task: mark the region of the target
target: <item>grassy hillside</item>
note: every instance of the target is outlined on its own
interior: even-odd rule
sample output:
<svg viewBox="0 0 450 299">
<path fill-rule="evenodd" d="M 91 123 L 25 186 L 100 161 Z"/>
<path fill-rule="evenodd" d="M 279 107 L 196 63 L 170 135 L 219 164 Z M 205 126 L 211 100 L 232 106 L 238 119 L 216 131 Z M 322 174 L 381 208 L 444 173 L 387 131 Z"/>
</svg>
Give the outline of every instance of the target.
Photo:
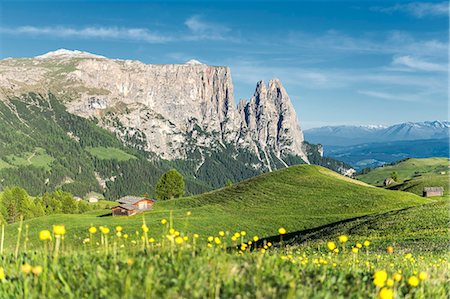
<svg viewBox="0 0 450 299">
<path fill-rule="evenodd" d="M 298 242 L 320 240 L 324 242 L 328 240 L 334 240 L 338 236 L 342 234 L 350 235 L 350 241 L 352 244 L 366 240 L 371 240 L 373 246 L 384 249 L 386 246 L 391 245 L 398 250 L 441 252 L 446 252 L 448 249 L 448 237 L 450 231 L 448 225 L 450 218 L 448 211 L 450 207 L 450 201 L 446 200 L 439 200 L 428 204 L 380 214 L 368 216 L 357 219 L 347 222 L 333 225 L 307 233 L 298 232 L 299 238 L 293 238 L 293 243 Z"/>
<path fill-rule="evenodd" d="M 161 233 L 162 226 L 159 221 L 163 218 L 169 218 L 169 210 L 173 210 L 174 224 L 176 228 L 206 235 L 215 234 L 220 230 L 229 231 L 243 230 L 261 236 L 268 236 L 276 234 L 279 227 L 284 227 L 289 231 L 296 231 L 319 226 L 359 216 L 405 208 L 429 202 L 429 200 L 407 193 L 386 190 L 373 187 L 361 182 L 344 177 L 322 167 L 309 165 L 299 165 L 271 173 L 263 174 L 230 187 L 196 196 L 156 203 L 154 210 L 144 214 L 145 218 L 150 227 L 150 234 L 155 236 Z M 131 217 L 98 217 L 106 211 L 99 211 L 98 214 L 80 215 L 56 215 L 38 218 L 27 221 L 30 232 L 30 242 L 35 243 L 38 231 L 58 223 L 65 224 L 71 233 L 65 242 L 80 242 L 90 224 L 97 226 L 105 225 L 111 228 L 121 224 L 129 234 L 139 229 L 142 223 L 142 215 Z M 7 227 L 8 236 L 14 235 L 17 229 L 18 223 Z M 9 237 L 7 246 L 13 246 L 14 238 Z M 192 212 L 191 216 L 186 215 L 188 211 Z"/>
<path fill-rule="evenodd" d="M 450 163 L 448 158 L 425 158 L 423 159 L 408 159 L 395 164 L 374 169 L 366 174 L 359 175 L 357 179 L 376 186 L 383 186 L 383 183 L 386 178 L 390 177 L 391 173 L 396 172 L 398 176 L 397 182 L 387 188 L 393 190 L 398 190 L 410 192 L 422 196 L 423 188 L 426 187 L 440 186 L 444 188 L 446 196 L 448 195 L 449 189 L 449 169 Z"/>
</svg>

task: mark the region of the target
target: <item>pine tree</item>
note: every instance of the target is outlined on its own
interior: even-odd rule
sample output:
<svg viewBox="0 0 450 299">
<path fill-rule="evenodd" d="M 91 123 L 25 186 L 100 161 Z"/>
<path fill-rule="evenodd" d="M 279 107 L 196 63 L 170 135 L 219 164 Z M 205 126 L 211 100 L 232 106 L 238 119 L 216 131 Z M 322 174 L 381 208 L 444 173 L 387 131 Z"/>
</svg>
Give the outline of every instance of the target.
<svg viewBox="0 0 450 299">
<path fill-rule="evenodd" d="M 164 200 L 171 199 L 183 196 L 185 193 L 185 184 L 183 176 L 175 169 L 171 169 L 162 175 L 157 184 L 156 189 L 156 195 L 158 200 Z"/>
</svg>

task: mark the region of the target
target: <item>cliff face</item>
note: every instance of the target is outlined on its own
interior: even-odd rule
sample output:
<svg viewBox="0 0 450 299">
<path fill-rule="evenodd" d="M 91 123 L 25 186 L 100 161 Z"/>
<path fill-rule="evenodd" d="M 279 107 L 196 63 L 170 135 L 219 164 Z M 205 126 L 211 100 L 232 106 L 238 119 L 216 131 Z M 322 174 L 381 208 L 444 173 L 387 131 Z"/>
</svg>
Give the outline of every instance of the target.
<svg viewBox="0 0 450 299">
<path fill-rule="evenodd" d="M 32 59 L 9 59 L 0 61 L 0 85 L 3 98 L 28 91 L 47 93 L 52 92 L 66 99 L 65 104 L 69 112 L 88 118 L 96 118 L 101 126 L 113 131 L 126 142 L 131 143 L 139 140 L 142 149 L 165 159 L 188 159 L 191 153 L 198 149 L 201 151 L 224 147 L 229 144 L 255 153 L 260 161 L 270 169 L 270 160 L 274 159 L 273 155 L 283 164 L 285 155 L 296 155 L 308 162 L 306 151 L 303 145 L 303 133 L 300 128 L 294 108 L 286 91 L 279 80 L 271 80 L 267 87 L 262 81 L 257 84 L 256 91 L 249 102 L 241 101 L 236 109 L 230 71 L 228 67 L 210 66 L 194 61 L 177 65 L 149 65 L 136 61 L 108 59 L 88 53 L 63 50 L 49 53 Z"/>
</svg>

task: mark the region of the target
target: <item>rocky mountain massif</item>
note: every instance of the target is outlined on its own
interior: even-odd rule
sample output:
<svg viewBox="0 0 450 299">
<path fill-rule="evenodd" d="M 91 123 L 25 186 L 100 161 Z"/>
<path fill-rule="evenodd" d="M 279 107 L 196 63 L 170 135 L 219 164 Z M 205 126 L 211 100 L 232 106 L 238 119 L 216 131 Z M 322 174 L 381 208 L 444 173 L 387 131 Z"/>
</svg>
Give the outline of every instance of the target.
<svg viewBox="0 0 450 299">
<path fill-rule="evenodd" d="M 263 172 L 298 163 L 316 163 L 344 172 L 349 168 L 342 163 L 321 157 L 321 147 L 305 143 L 293 106 L 287 93 L 280 81 L 276 79 L 269 81 L 268 86 L 260 80 L 250 101 L 241 101 L 236 108 L 230 71 L 227 67 L 206 65 L 193 60 L 184 64 L 150 65 L 136 61 L 111 59 L 80 51 L 57 50 L 34 58 L 11 58 L 0 61 L 0 94 L 4 118 L 7 114 L 11 118 L 4 126 L 19 122 L 22 127 L 29 127 L 28 118 L 34 113 L 41 113 L 46 116 L 45 121 L 53 121 L 71 142 L 76 142 L 89 151 L 87 155 L 95 158 L 94 168 L 108 160 L 117 160 L 117 157 L 109 157 L 108 147 L 116 148 L 135 157 L 141 155 L 147 161 L 154 163 L 166 163 L 167 167 L 175 166 L 194 180 L 200 181 L 206 189 L 223 185 L 226 179 L 239 180 Z M 94 130 L 88 123 L 93 123 L 110 132 L 121 141 L 120 147 L 114 142 L 98 143 L 91 138 L 89 144 L 82 137 L 92 135 L 85 130 Z M 107 178 L 97 170 L 95 175 L 100 186 L 107 189 L 125 174 L 119 170 L 115 179 Z M 18 167 L 13 161 L 0 155 L 7 173 Z M 78 125 L 71 126 L 59 121 L 62 115 Z M 14 153 L 2 139 L 5 153 Z M 66 181 L 77 181 L 69 176 Z M 53 162 L 48 165 L 51 172 Z M 50 157 L 54 159 L 55 152 Z"/>
</svg>

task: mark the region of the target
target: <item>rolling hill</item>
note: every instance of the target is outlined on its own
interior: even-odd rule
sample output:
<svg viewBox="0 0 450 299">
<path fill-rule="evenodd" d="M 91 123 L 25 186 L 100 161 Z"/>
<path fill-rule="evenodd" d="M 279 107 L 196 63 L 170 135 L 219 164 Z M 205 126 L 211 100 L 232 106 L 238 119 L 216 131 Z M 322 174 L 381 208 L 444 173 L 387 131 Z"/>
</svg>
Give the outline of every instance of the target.
<svg viewBox="0 0 450 299">
<path fill-rule="evenodd" d="M 308 232 L 296 232 L 296 237 L 292 237 L 290 243 L 316 242 L 314 241 L 323 242 L 329 240 L 335 240 L 338 235 L 345 234 L 350 236 L 350 242 L 353 246 L 357 242 L 362 242 L 365 240 L 370 240 L 374 247 L 384 250 L 388 245 L 392 245 L 397 250 L 412 252 L 411 251 L 448 252 L 448 241 L 449 229 L 448 227 L 450 202 L 447 200 L 440 200 L 427 204 L 385 213 L 367 216 L 356 219 L 327 226 Z"/>
<path fill-rule="evenodd" d="M 195 196 L 156 203 L 153 210 L 144 214 L 145 219 L 150 228 L 150 236 L 160 236 L 163 226 L 159 223 L 162 218 L 169 218 L 170 210 L 173 211 L 174 225 L 179 230 L 199 233 L 203 235 L 214 234 L 221 230 L 233 232 L 237 230 L 244 230 L 251 234 L 262 236 L 274 235 L 279 227 L 284 227 L 289 231 L 297 231 L 316 227 L 356 217 L 402 209 L 430 202 L 429 200 L 406 192 L 391 191 L 373 187 L 362 182 L 338 175 L 334 172 L 319 166 L 307 165 L 299 165 L 255 177 L 229 187 Z M 54 224 L 65 224 L 69 233 L 65 242 L 78 243 L 86 237 L 89 225 L 105 225 L 111 228 L 121 224 L 126 232 L 132 233 L 140 229 L 143 215 L 139 215 L 128 218 L 106 216 L 103 210 L 96 214 L 70 215 L 56 215 L 41 217 L 26 221 L 30 232 L 29 247 L 38 244 L 37 235 L 41 229 L 49 229 Z M 14 246 L 18 223 L 7 226 L 7 247 Z M 191 216 L 186 215 L 188 211 L 192 212 Z"/>
<path fill-rule="evenodd" d="M 426 158 L 422 159 L 408 159 L 395 164 L 374 169 L 366 174 L 359 175 L 357 179 L 367 183 L 378 186 L 382 186 L 385 179 L 390 176 L 392 172 L 396 172 L 398 175 L 398 179 L 396 184 L 389 186 L 389 189 L 405 191 L 421 195 L 424 187 L 430 187 L 439 186 L 444 187 L 445 193 L 448 194 L 449 176 L 450 162 L 448 158 Z"/>
</svg>

